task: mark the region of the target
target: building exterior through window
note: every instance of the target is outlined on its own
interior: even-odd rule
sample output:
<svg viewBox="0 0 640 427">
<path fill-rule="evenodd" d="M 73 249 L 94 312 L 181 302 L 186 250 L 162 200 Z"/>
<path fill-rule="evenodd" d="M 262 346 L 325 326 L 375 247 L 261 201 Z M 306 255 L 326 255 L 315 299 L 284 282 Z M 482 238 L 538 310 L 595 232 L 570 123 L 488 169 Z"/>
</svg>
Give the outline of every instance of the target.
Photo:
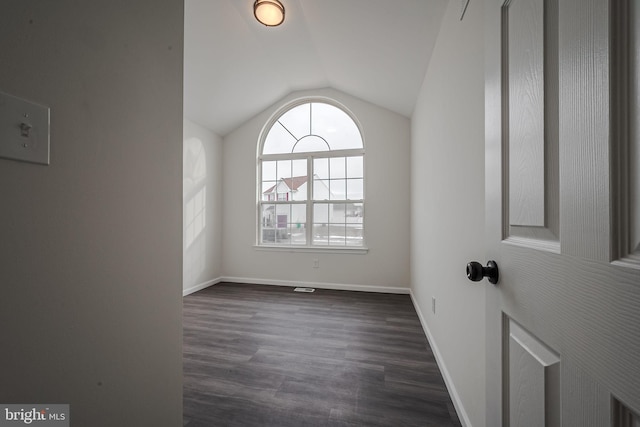
<svg viewBox="0 0 640 427">
<path fill-rule="evenodd" d="M 364 247 L 364 146 L 362 136 L 357 124 L 350 114 L 336 103 L 324 99 L 298 102 L 289 107 L 272 122 L 268 123 L 259 144 L 258 167 L 259 186 L 258 191 L 258 244 L 264 246 L 339 247 Z"/>
</svg>

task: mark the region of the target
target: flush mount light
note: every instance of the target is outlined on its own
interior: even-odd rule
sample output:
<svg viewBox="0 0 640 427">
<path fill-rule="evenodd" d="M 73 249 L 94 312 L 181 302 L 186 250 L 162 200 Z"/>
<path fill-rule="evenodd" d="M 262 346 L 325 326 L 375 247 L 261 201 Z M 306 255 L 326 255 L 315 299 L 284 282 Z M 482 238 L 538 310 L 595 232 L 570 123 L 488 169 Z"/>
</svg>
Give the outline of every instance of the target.
<svg viewBox="0 0 640 427">
<path fill-rule="evenodd" d="M 284 20 L 285 12 L 284 7 L 278 0 L 256 0 L 253 7 L 256 19 L 265 26 L 279 26 Z"/>
</svg>

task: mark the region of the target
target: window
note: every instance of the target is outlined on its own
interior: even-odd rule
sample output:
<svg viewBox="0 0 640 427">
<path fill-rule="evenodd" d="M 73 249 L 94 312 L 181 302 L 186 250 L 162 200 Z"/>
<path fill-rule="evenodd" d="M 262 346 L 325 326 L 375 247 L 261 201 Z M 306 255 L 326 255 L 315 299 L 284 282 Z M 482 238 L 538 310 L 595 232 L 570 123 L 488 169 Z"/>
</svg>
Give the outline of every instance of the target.
<svg viewBox="0 0 640 427">
<path fill-rule="evenodd" d="M 364 148 L 361 133 L 353 118 L 342 108 L 323 100 L 295 104 L 269 124 L 262 136 L 258 159 L 258 244 L 266 246 L 336 247 L 364 247 Z"/>
</svg>

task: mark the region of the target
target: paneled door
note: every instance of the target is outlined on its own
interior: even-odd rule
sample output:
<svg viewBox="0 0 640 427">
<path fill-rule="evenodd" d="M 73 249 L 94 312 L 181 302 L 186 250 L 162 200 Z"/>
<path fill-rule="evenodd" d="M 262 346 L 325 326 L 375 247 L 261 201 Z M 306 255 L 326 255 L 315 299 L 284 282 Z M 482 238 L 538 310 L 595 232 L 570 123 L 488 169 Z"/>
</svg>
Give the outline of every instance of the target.
<svg viewBox="0 0 640 427">
<path fill-rule="evenodd" d="M 486 197 L 488 260 L 496 260 L 501 275 L 496 285 L 483 281 L 486 291 L 487 350 L 487 426 L 640 427 L 640 88 L 640 0 L 485 0 L 486 16 Z"/>
</svg>

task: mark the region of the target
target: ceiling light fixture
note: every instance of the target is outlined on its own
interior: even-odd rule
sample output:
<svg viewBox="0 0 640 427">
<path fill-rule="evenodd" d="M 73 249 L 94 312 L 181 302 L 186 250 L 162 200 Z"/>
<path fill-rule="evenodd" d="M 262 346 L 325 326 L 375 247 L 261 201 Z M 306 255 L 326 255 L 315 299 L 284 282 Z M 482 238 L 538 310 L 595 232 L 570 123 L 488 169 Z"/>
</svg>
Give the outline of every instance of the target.
<svg viewBox="0 0 640 427">
<path fill-rule="evenodd" d="M 253 7 L 254 11 L 254 15 L 259 22 L 266 26 L 278 26 L 284 21 L 285 13 L 284 5 L 277 0 L 256 0 Z"/>
</svg>

